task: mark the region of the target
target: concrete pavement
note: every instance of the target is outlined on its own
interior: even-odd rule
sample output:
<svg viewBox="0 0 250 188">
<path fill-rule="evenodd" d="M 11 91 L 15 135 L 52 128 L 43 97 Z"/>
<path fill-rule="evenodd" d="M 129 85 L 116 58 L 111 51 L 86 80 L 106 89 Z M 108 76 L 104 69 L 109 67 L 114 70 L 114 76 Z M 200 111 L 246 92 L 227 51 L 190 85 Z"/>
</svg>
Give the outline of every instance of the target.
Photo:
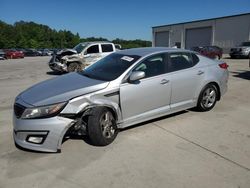
<svg viewBox="0 0 250 188">
<path fill-rule="evenodd" d="M 21 188 L 36 187 L 115 187 L 128 187 L 145 188 L 150 187 L 201 188 L 250 188 L 250 102 L 249 98 L 250 88 L 250 70 L 248 66 L 248 60 L 238 60 L 224 59 L 229 65 L 230 74 L 229 89 L 225 96 L 216 105 L 212 111 L 202 113 L 188 110 L 183 112 L 161 118 L 121 131 L 113 144 L 105 147 L 95 147 L 80 139 L 68 140 L 64 143 L 60 154 L 47 154 L 22 151 L 14 147 L 12 136 L 12 107 L 15 96 L 23 90 L 37 82 L 57 76 L 51 74 L 47 64 L 49 57 L 33 57 L 24 59 L 0 61 L 0 150 L 0 187 L 17 187 Z"/>
</svg>

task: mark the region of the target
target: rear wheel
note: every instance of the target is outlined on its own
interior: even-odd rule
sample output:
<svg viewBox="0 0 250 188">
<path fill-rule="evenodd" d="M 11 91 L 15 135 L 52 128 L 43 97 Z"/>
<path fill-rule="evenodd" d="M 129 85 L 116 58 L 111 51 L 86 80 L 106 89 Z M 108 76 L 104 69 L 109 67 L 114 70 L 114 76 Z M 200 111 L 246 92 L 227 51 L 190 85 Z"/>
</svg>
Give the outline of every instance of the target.
<svg viewBox="0 0 250 188">
<path fill-rule="evenodd" d="M 68 72 L 78 72 L 82 71 L 82 67 L 80 63 L 73 62 L 67 65 L 69 66 L 67 68 Z"/>
<path fill-rule="evenodd" d="M 197 109 L 200 111 L 208 111 L 212 109 L 215 105 L 217 100 L 218 92 L 216 86 L 212 84 L 209 84 L 204 87 L 199 96 L 198 102 L 197 105 Z"/>
<path fill-rule="evenodd" d="M 100 107 L 93 109 L 93 115 L 88 117 L 88 135 L 93 145 L 100 146 L 105 146 L 113 142 L 116 137 L 118 133 L 118 131 L 115 119 L 113 113 L 108 109 L 104 107 Z"/>
</svg>

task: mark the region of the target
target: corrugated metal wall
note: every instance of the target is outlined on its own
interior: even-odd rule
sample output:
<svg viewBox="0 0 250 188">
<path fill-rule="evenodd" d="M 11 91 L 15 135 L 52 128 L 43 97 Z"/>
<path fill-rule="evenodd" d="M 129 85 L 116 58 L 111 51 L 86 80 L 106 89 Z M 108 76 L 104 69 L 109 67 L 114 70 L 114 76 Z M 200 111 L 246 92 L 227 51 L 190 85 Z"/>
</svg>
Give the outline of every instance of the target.
<svg viewBox="0 0 250 188">
<path fill-rule="evenodd" d="M 211 45 L 212 41 L 212 27 L 201 27 L 203 28 L 198 28 L 186 29 L 185 36 L 185 48 L 188 49 L 189 49 L 196 46 L 206 46 Z"/>
<path fill-rule="evenodd" d="M 180 42 L 182 48 L 190 48 L 191 46 L 208 45 L 216 45 L 223 48 L 224 52 L 228 53 L 230 48 L 239 45 L 241 42 L 250 40 L 250 12 L 249 14 L 235 15 L 236 16 L 218 18 L 198 21 L 170 25 L 155 27 L 153 29 L 153 46 L 174 46 L 176 42 Z M 159 36 L 159 33 L 168 33 L 168 37 L 163 37 Z"/>
<path fill-rule="evenodd" d="M 169 47 L 169 31 L 164 31 L 166 32 L 157 32 L 155 35 L 155 42 L 156 46 L 161 47 Z"/>
</svg>

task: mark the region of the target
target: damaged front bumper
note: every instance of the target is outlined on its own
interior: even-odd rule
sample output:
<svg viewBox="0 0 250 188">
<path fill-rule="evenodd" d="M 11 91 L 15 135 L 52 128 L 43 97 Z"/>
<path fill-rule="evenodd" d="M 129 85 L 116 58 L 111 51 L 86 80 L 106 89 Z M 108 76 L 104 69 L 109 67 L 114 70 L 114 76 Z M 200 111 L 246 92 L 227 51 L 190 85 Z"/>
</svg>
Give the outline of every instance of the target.
<svg viewBox="0 0 250 188">
<path fill-rule="evenodd" d="M 58 72 L 62 72 L 67 71 L 67 67 L 65 63 L 60 62 L 56 57 L 54 54 L 51 59 L 48 63 L 49 66 L 51 70 Z"/>
<path fill-rule="evenodd" d="M 14 114 L 13 117 L 13 124 L 14 126 L 13 135 L 15 143 L 19 146 L 26 149 L 45 152 L 56 152 L 60 151 L 62 142 L 65 134 L 70 127 L 75 123 L 74 120 L 62 117 L 57 116 L 55 117 L 43 119 L 18 119 Z"/>
</svg>

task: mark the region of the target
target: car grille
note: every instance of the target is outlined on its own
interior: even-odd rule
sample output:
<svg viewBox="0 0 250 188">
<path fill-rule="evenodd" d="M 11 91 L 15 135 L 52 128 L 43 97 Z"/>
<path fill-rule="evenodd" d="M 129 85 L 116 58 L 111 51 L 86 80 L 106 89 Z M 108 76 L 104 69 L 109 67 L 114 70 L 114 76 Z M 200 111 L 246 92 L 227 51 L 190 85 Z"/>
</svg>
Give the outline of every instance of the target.
<svg viewBox="0 0 250 188">
<path fill-rule="evenodd" d="M 21 117 L 26 108 L 23 106 L 17 103 L 15 103 L 14 106 L 14 112 L 16 117 L 19 118 Z"/>
</svg>

